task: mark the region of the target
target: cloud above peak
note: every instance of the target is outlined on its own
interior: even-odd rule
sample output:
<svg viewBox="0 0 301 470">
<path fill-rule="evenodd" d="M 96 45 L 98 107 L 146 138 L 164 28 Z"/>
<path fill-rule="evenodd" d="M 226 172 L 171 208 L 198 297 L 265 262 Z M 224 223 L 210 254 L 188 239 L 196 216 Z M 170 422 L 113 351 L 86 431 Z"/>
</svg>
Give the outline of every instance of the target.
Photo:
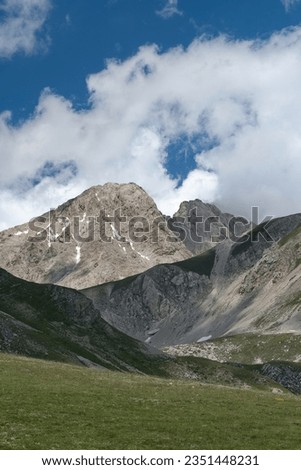
<svg viewBox="0 0 301 470">
<path fill-rule="evenodd" d="M 45 47 L 47 43 L 47 38 L 41 36 L 42 30 L 51 8 L 51 4 L 50 0 L 0 0 L 0 58 L 9 58 L 18 53 L 23 53 L 27 55 L 33 54 L 38 50 Z"/>
<path fill-rule="evenodd" d="M 21 126 L 13 127 L 8 111 L 0 116 L 0 140 L 2 165 L 0 176 L 0 217 L 2 227 L 19 223 L 75 196 L 88 187 L 110 181 L 122 183 L 134 181 L 142 186 L 153 197 L 162 211 L 169 215 L 173 214 L 182 200 L 196 198 L 215 202 L 223 208 L 239 215 L 249 216 L 252 204 L 259 206 L 262 214 L 281 215 L 300 211 L 301 139 L 300 135 L 301 107 L 300 77 L 301 73 L 301 28 L 297 27 L 275 34 L 265 41 L 231 40 L 224 36 L 211 39 L 203 38 L 193 41 L 188 48 L 178 47 L 162 53 L 155 45 L 141 47 L 136 54 L 123 61 L 109 61 L 105 69 L 88 77 L 87 84 L 90 97 L 90 108 L 78 111 L 69 101 L 47 89 L 42 93 L 35 111 Z M 173 178 L 167 171 L 167 160 L 177 160 L 175 142 L 193 142 L 195 165 L 183 180 Z"/>
</svg>

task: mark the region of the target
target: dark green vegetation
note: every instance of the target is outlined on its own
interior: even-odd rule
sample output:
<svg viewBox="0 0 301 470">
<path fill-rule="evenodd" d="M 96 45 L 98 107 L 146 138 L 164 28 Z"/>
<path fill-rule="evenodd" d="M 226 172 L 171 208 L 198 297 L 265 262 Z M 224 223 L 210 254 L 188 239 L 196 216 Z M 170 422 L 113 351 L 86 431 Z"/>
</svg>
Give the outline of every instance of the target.
<svg viewBox="0 0 301 470">
<path fill-rule="evenodd" d="M 180 262 L 172 263 L 174 265 L 179 267 L 185 271 L 194 272 L 200 275 L 210 276 L 214 265 L 216 253 L 216 249 L 213 248 L 199 255 Z"/>
<path fill-rule="evenodd" d="M 47 362 L 4 355 L 0 355 L 0 449 L 202 449 L 300 449 L 301 399 L 287 393 L 280 395 L 258 390 L 246 390 L 217 386 L 202 385 L 196 382 L 154 378 L 114 372 L 103 372 L 70 365 Z"/>
<path fill-rule="evenodd" d="M 171 266 L 176 266 L 187 272 L 194 272 L 200 275 L 210 276 L 213 268 L 215 260 L 216 252 L 215 248 L 213 248 L 199 255 L 190 258 L 183 261 L 172 263 Z M 95 286 L 81 290 L 84 294 L 96 288 L 105 293 L 107 289 L 111 287 L 111 293 L 119 289 L 125 289 L 129 287 L 141 274 L 137 274 L 117 281 L 104 283 L 104 284 Z M 159 265 L 144 272 L 142 275 L 154 272 L 158 266 L 169 266 L 169 263 L 164 265 Z"/>
<path fill-rule="evenodd" d="M 264 222 L 258 225 L 240 239 L 233 247 L 232 252 L 232 256 L 237 256 L 247 252 L 247 251 L 251 249 L 251 251 L 258 249 L 257 245 L 260 243 L 263 247 L 267 247 L 273 243 L 278 241 L 279 246 L 281 247 L 300 233 L 300 214 L 296 214 L 291 216 L 274 219 L 268 222 Z"/>
<path fill-rule="evenodd" d="M 185 360 L 189 354 L 198 361 L 205 358 L 208 358 L 223 362 L 224 370 L 219 370 L 216 366 L 219 362 L 210 361 L 210 372 L 212 375 L 210 383 L 214 383 L 214 374 L 217 382 L 223 378 L 222 383 L 227 383 L 227 379 L 230 379 L 230 383 L 237 385 L 239 380 L 243 383 L 258 387 L 262 383 L 262 375 L 284 387 L 297 395 L 301 393 L 301 336 L 290 334 L 266 335 L 244 334 L 235 336 L 217 339 L 200 344 L 186 345 L 180 345 L 174 349 L 173 354 L 178 354 L 181 359 Z M 209 365 L 202 365 L 202 374 L 204 374 Z M 238 371 L 234 370 L 238 367 Z"/>
<path fill-rule="evenodd" d="M 0 269 L 0 351 L 31 357 L 88 366 L 92 365 L 110 370 L 140 373 L 163 377 L 189 378 L 206 383 L 214 383 L 244 386 L 266 387 L 270 388 L 279 386 L 262 375 L 260 368 L 222 364 L 205 359 L 185 358 L 171 358 L 133 339 L 113 328 L 104 321 L 89 299 L 76 291 L 57 286 L 29 283 L 14 277 Z"/>
<path fill-rule="evenodd" d="M 268 231 L 271 226 L 273 222 L 263 223 L 258 225 L 246 234 L 242 236 L 234 246 L 232 250 L 232 255 L 235 256 L 239 255 L 245 252 L 251 248 L 254 242 L 256 243 L 263 240 L 270 242 L 273 240 L 267 235 Z"/>
<path fill-rule="evenodd" d="M 283 237 L 278 243 L 280 247 L 284 246 L 286 243 L 298 236 L 301 232 L 301 226 L 299 226 L 292 231 Z"/>
<path fill-rule="evenodd" d="M 189 367 L 191 378 L 195 372 L 198 379 L 203 383 L 249 386 L 259 388 L 281 385 L 295 394 L 301 394 L 301 348 L 300 335 L 287 334 L 269 335 L 244 334 L 235 336 L 221 338 L 201 343 L 182 345 L 166 348 L 165 351 L 176 357 L 176 362 L 178 366 L 185 363 Z"/>
<path fill-rule="evenodd" d="M 95 308 L 90 300 L 76 291 L 57 286 L 30 283 L 15 277 L 0 269 L 0 350 L 21 355 L 72 363 L 83 364 L 93 363 L 111 370 L 131 371 L 160 374 L 161 356 L 142 344 L 120 332 L 106 323 Z"/>
<path fill-rule="evenodd" d="M 196 380 L 203 384 L 210 384 L 232 386 L 247 388 L 255 388 L 259 390 L 270 390 L 274 389 L 284 390 L 277 382 L 272 381 L 263 374 L 262 370 L 262 366 L 234 363 L 222 363 L 202 358 L 190 356 L 184 356 L 175 359 L 166 364 L 166 370 L 174 377 L 182 378 L 184 377 Z"/>
</svg>

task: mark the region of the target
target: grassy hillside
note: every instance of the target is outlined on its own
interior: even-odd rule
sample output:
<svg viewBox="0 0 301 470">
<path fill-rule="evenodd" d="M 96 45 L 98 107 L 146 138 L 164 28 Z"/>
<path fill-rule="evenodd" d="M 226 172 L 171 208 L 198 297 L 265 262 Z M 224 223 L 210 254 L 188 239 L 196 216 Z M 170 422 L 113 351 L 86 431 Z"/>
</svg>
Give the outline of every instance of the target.
<svg viewBox="0 0 301 470">
<path fill-rule="evenodd" d="M 218 386 L 202 385 L 197 382 L 155 378 L 112 372 L 104 372 L 68 365 L 4 355 L 0 355 L 0 449 L 201 449 L 300 449 L 301 399 L 289 394 L 273 394 L 265 391 L 236 389 Z"/>
<path fill-rule="evenodd" d="M 43 359 L 79 364 L 88 364 L 93 363 L 110 370 L 125 371 L 160 374 L 160 365 L 161 357 L 147 346 L 129 337 L 107 324 L 93 306 L 92 302 L 77 291 L 58 286 L 32 283 L 18 279 L 0 268 L 0 351 Z"/>
</svg>

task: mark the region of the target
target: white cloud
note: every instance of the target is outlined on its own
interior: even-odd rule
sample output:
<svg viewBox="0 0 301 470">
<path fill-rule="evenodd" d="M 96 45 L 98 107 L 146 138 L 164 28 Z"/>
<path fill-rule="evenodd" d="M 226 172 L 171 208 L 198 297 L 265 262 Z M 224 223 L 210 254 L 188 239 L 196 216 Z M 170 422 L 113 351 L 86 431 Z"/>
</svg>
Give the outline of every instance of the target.
<svg viewBox="0 0 301 470">
<path fill-rule="evenodd" d="M 301 137 L 300 129 L 301 115 L 301 27 L 276 33 L 266 42 L 232 41 L 224 37 L 196 40 L 187 49 L 177 48 L 161 54 L 155 46 L 144 46 L 132 57 L 123 62 L 109 61 L 104 71 L 88 77 L 87 84 L 90 95 L 90 109 L 79 111 L 73 108 L 71 103 L 47 90 L 41 96 L 35 113 L 19 127 L 11 126 L 9 112 L 0 116 L 1 171 L 0 176 L 0 219 L 3 226 L 19 222 L 53 207 L 94 184 L 102 184 L 108 181 L 121 182 L 135 181 L 154 197 L 162 211 L 171 215 L 182 200 L 198 198 L 208 201 L 214 201 L 229 211 L 248 216 L 252 205 L 259 205 L 263 214 L 279 215 L 300 211 Z M 169 146 L 183 137 L 200 143 L 196 150 L 196 168 L 188 174 L 181 186 L 166 172 L 165 165 Z M 44 162 L 54 162 L 47 166 Z"/>
<path fill-rule="evenodd" d="M 182 13 L 178 8 L 178 0 L 166 0 L 166 3 L 163 9 L 157 12 L 158 15 L 161 16 L 166 19 L 167 18 L 169 18 L 175 15 L 181 15 Z"/>
<path fill-rule="evenodd" d="M 46 20 L 51 7 L 50 0 L 0 0 L 0 57 L 5 58 L 9 58 L 15 54 L 21 52 L 27 54 L 31 54 L 41 47 L 45 47 L 46 39 L 42 39 L 40 35 L 44 24 Z"/>
<path fill-rule="evenodd" d="M 291 7 L 300 1 L 301 0 L 281 0 L 281 2 L 284 6 L 286 11 L 289 11 Z"/>
</svg>

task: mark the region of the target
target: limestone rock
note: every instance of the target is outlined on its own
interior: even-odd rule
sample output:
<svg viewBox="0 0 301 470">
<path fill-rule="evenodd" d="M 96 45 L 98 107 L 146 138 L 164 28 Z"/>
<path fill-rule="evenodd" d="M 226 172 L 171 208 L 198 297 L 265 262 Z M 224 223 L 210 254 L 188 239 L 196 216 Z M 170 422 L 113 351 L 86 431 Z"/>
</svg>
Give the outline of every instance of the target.
<svg viewBox="0 0 301 470">
<path fill-rule="evenodd" d="M 102 186 L 95 186 L 43 216 L 33 224 L 28 223 L 0 232 L 0 267 L 23 279 L 40 283 L 51 283 L 79 289 L 115 280 L 122 279 L 146 270 L 160 263 L 170 263 L 188 258 L 192 254 L 168 227 L 165 219 L 152 200 L 142 188 L 135 184 L 117 184 L 109 183 Z"/>
</svg>

